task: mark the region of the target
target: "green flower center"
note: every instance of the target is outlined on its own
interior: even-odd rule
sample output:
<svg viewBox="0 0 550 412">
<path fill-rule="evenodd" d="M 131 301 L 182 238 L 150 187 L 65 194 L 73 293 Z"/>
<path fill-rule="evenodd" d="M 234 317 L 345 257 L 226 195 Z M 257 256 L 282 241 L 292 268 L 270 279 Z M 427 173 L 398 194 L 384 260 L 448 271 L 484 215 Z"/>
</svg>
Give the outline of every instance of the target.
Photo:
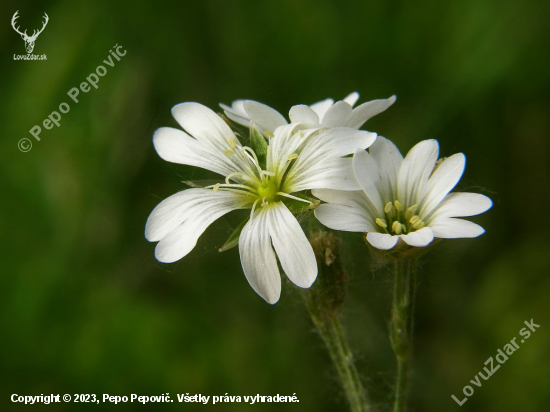
<svg viewBox="0 0 550 412">
<path fill-rule="evenodd" d="M 275 180 L 266 180 L 260 184 L 257 188 L 257 192 L 260 199 L 262 199 L 262 203 L 265 203 L 277 201 L 278 196 L 279 188 Z"/>
<path fill-rule="evenodd" d="M 384 209 L 384 213 L 382 217 L 376 218 L 375 223 L 381 228 L 383 233 L 387 233 L 393 235 L 407 234 L 423 228 L 426 224 L 416 213 L 418 209 L 418 204 L 414 204 L 406 209 L 399 200 L 393 200 L 395 201 L 386 203 Z"/>
</svg>

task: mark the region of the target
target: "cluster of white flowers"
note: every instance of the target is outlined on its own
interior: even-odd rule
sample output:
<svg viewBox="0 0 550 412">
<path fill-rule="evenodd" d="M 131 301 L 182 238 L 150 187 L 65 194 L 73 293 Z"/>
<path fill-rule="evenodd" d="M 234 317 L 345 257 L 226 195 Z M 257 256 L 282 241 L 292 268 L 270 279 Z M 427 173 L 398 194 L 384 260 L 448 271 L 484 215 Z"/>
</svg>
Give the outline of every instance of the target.
<svg viewBox="0 0 550 412">
<path fill-rule="evenodd" d="M 400 240 L 413 247 L 427 246 L 435 238 L 475 237 L 484 232 L 480 226 L 457 217 L 476 215 L 488 209 L 492 203 L 486 196 L 470 193 L 449 193 L 461 177 L 465 164 L 464 154 L 458 154 L 438 161 L 438 143 L 429 139 L 416 145 L 404 159 L 392 142 L 371 132 L 358 130 L 367 120 L 392 106 L 396 96 L 368 102 L 353 108 L 360 95 L 354 92 L 341 101 L 326 100 L 310 105 L 295 105 L 289 111 L 289 123 L 282 114 L 266 105 L 250 100 L 236 100 L 231 107 L 221 104 L 227 121 L 208 108 L 197 103 L 182 103 L 172 109 L 173 117 L 185 131 L 166 127 L 158 129 L 153 136 L 154 147 L 163 160 L 207 169 L 224 177 L 214 185 L 184 190 L 165 199 L 152 212 L 147 221 L 145 235 L 148 240 L 158 242 L 155 253 L 159 261 L 168 263 L 184 258 L 194 247 L 199 237 L 212 222 L 233 210 L 250 209 L 249 216 L 234 235 L 245 275 L 252 288 L 269 303 L 277 303 L 281 290 L 281 281 L 277 259 L 289 279 L 299 287 L 309 288 L 317 277 L 317 265 L 313 250 L 294 213 L 314 208 L 318 220 L 331 229 L 366 233 L 369 243 L 378 249 L 392 249 Z M 234 130 L 236 125 L 248 127 L 249 136 L 240 136 Z"/>
</svg>

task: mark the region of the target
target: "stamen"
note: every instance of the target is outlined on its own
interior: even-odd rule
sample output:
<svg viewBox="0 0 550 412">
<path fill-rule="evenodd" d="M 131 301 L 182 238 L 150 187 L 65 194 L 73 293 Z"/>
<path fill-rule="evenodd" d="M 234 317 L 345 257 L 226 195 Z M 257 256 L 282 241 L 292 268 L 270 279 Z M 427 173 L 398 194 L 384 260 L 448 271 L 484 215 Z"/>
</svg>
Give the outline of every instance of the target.
<svg viewBox="0 0 550 412">
<path fill-rule="evenodd" d="M 228 136 L 230 137 L 227 137 L 227 141 L 231 149 L 235 149 L 237 146 L 237 145 L 234 138 L 232 136 Z"/>
<path fill-rule="evenodd" d="M 387 224 L 385 220 L 385 219 L 376 218 L 375 223 L 376 221 L 376 224 L 385 229 L 386 227 L 387 229 Z"/>
<path fill-rule="evenodd" d="M 242 147 L 243 153 L 248 156 L 257 167 L 259 167 L 259 162 L 256 153 L 250 147 L 244 146 Z"/>
<path fill-rule="evenodd" d="M 401 224 L 402 232 L 405 233 L 407 232 L 407 229 L 405 224 Z"/>
<path fill-rule="evenodd" d="M 263 207 L 268 206 L 269 203 L 268 202 L 266 199 L 266 197 L 263 197 L 261 205 Z"/>
<path fill-rule="evenodd" d="M 425 225 L 424 221 L 420 220 L 419 220 L 413 224 L 412 227 L 416 230 L 422 229 Z"/>
<path fill-rule="evenodd" d="M 415 215 L 410 218 L 409 222 L 413 225 L 419 221 L 420 219 L 421 218 L 417 215 Z"/>
<path fill-rule="evenodd" d="M 228 149 L 226 149 L 221 152 L 228 157 L 229 157 L 235 154 L 234 150 Z"/>
<path fill-rule="evenodd" d="M 256 193 L 254 189 L 248 186 L 240 184 L 230 184 L 232 183 L 226 184 L 221 184 L 219 183 L 215 185 L 210 185 L 203 188 L 209 189 L 213 189 L 217 186 L 219 185 L 220 188 L 234 189 L 242 189 L 253 194 L 255 194 Z M 242 191 L 238 190 L 238 192 L 242 193 Z"/>
<path fill-rule="evenodd" d="M 253 217 L 253 214 L 255 210 L 257 203 L 261 200 L 259 199 L 258 199 L 254 201 L 251 211 L 250 217 L 251 221 Z"/>
<path fill-rule="evenodd" d="M 414 205 L 408 208 L 407 209 L 405 213 L 405 219 L 409 219 L 415 214 L 418 209 L 418 204 L 414 204 Z"/>
<path fill-rule="evenodd" d="M 390 214 L 393 210 L 393 206 L 392 202 L 388 202 L 388 204 L 387 202 L 384 208 L 384 211 L 386 214 Z"/>
<path fill-rule="evenodd" d="M 395 200 L 394 203 L 394 205 L 396 209 L 398 212 L 402 210 L 403 210 L 403 206 L 401 202 L 397 200 Z"/>
<path fill-rule="evenodd" d="M 402 232 L 402 224 L 400 222 L 396 221 L 394 221 L 392 225 L 392 230 L 398 235 L 400 235 Z"/>
<path fill-rule="evenodd" d="M 233 176 L 242 176 L 242 173 L 238 172 L 233 172 L 226 176 L 225 180 L 226 184 L 230 184 L 230 178 L 231 180 Z M 233 179 L 233 180 L 237 181 L 234 179 Z"/>
<path fill-rule="evenodd" d="M 213 189 L 213 193 L 216 193 L 220 187 L 221 185 L 220 183 L 216 183 L 218 184 L 214 185 Z"/>
<path fill-rule="evenodd" d="M 266 131 L 263 133 L 266 138 L 270 138 L 274 137 L 274 134 L 273 133 L 269 131 Z"/>
<path fill-rule="evenodd" d="M 312 204 L 312 202 L 308 200 L 297 197 L 283 192 L 278 192 L 275 194 L 282 196 L 293 199 L 299 201 L 306 202 L 304 203 Z"/>
<path fill-rule="evenodd" d="M 298 154 L 294 153 L 290 155 L 287 158 L 288 161 L 291 161 L 297 158 L 298 158 Z"/>
</svg>

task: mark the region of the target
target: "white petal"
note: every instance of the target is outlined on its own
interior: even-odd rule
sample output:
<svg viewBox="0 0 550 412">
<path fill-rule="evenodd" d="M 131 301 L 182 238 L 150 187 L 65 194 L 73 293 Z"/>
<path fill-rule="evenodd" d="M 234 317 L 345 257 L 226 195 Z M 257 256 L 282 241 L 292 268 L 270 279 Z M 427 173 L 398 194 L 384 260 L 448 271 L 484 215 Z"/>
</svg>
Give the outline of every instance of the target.
<svg viewBox="0 0 550 412">
<path fill-rule="evenodd" d="M 302 288 L 309 288 L 313 283 L 317 276 L 317 265 L 315 256 L 312 247 L 295 217 L 282 202 L 278 202 L 267 208 L 269 232 L 278 258 L 285 273 L 293 283 Z"/>
<path fill-rule="evenodd" d="M 320 120 L 322 120 L 325 114 L 330 107 L 334 104 L 334 100 L 330 98 L 329 98 L 322 101 L 314 103 L 315 104 L 310 105 L 310 107 L 318 116 Z"/>
<path fill-rule="evenodd" d="M 295 191 L 317 188 L 331 188 L 345 190 L 355 190 L 359 188 L 351 170 L 351 158 L 339 158 L 352 153 L 358 148 L 365 148 L 371 145 L 377 137 L 374 133 L 359 131 L 347 128 L 331 128 L 312 138 L 306 143 L 297 159 L 288 172 L 284 190 Z"/>
<path fill-rule="evenodd" d="M 270 140 L 268 148 L 267 161 L 267 169 L 272 172 L 278 174 L 288 161 L 288 156 L 297 152 L 299 147 L 303 145 L 315 131 L 315 129 L 313 129 L 296 133 L 296 130 L 301 126 L 296 124 L 290 124 L 279 127 L 274 131 L 274 135 Z"/>
<path fill-rule="evenodd" d="M 457 193 L 449 193 L 440 204 L 434 214 L 434 219 L 450 217 L 461 217 L 478 215 L 488 210 L 492 205 L 492 200 L 483 195 L 475 193 L 455 192 Z"/>
<path fill-rule="evenodd" d="M 288 177 L 283 186 L 282 191 L 289 193 L 311 189 L 325 189 L 354 190 L 361 189 L 353 174 L 352 162 L 352 158 L 334 158 L 332 157 L 323 162 L 319 161 L 309 164 L 308 167 L 300 168 L 298 172 L 289 171 Z"/>
<path fill-rule="evenodd" d="M 230 119 L 237 123 L 246 127 L 248 127 L 250 123 L 250 119 L 244 108 L 243 104 L 245 100 L 235 100 L 230 107 L 222 103 L 219 104 L 224 111 L 225 115 Z"/>
<path fill-rule="evenodd" d="M 352 92 L 352 93 L 345 97 L 343 100 L 351 106 L 353 107 L 359 98 L 359 93 L 355 92 Z"/>
<path fill-rule="evenodd" d="M 413 147 L 406 156 L 401 165 L 398 176 L 398 186 L 399 200 L 406 205 L 411 206 L 421 200 L 430 175 L 431 175 L 439 154 L 439 149 L 438 142 L 434 139 L 421 141 Z"/>
<path fill-rule="evenodd" d="M 350 115 L 352 111 L 352 107 L 347 103 L 343 101 L 339 101 L 329 108 L 325 114 L 322 120 L 323 126 L 330 127 L 347 127 L 347 120 Z"/>
<path fill-rule="evenodd" d="M 372 225 L 370 217 L 366 210 L 352 207 L 334 204 L 321 204 L 314 212 L 317 219 L 324 225 L 332 229 L 353 232 L 362 232 L 364 233 L 378 230 Z"/>
<path fill-rule="evenodd" d="M 373 246 L 379 249 L 384 250 L 389 250 L 395 246 L 400 236 L 392 236 L 388 234 L 381 233 L 375 232 L 369 232 L 367 235 L 367 241 Z"/>
<path fill-rule="evenodd" d="M 469 238 L 476 237 L 484 233 L 485 231 L 482 227 L 472 222 L 463 219 L 447 218 L 442 219 L 438 219 L 434 222 L 430 224 L 430 228 L 431 228 L 435 237 L 442 238 Z"/>
<path fill-rule="evenodd" d="M 274 251 L 271 244 L 266 210 L 263 208 L 244 226 L 239 239 L 239 247 L 241 263 L 246 277 L 252 288 L 264 299 L 270 304 L 274 304 L 279 300 L 281 289 L 281 280 Z"/>
<path fill-rule="evenodd" d="M 371 146 L 375 141 L 377 137 L 376 133 L 346 128 L 335 127 L 325 131 L 315 138 L 315 142 L 312 143 L 312 149 L 315 145 L 318 149 L 320 145 L 324 151 L 329 151 L 338 156 L 344 156 L 355 153 L 359 149 L 365 149 Z"/>
<path fill-rule="evenodd" d="M 425 227 L 421 229 L 410 233 L 406 235 L 401 235 L 401 238 L 409 245 L 415 247 L 425 247 L 433 241 L 434 235 L 430 227 Z"/>
<path fill-rule="evenodd" d="M 362 104 L 354 109 L 351 114 L 348 118 L 345 126 L 358 129 L 367 121 L 374 116 L 384 111 L 388 108 L 395 102 L 396 98 L 395 96 L 391 96 L 391 97 L 387 99 L 383 99 L 375 100 L 368 102 Z"/>
<path fill-rule="evenodd" d="M 380 178 L 376 161 L 370 154 L 363 150 L 358 150 L 355 154 L 353 160 L 353 168 L 355 177 L 365 194 L 373 204 L 378 212 L 379 211 L 382 216 L 382 211 L 384 206 L 380 191 Z"/>
<path fill-rule="evenodd" d="M 465 156 L 461 153 L 453 155 L 443 161 L 431 176 L 425 187 L 425 192 L 422 196 L 424 199 L 424 203 L 419 207 L 421 208 L 420 213 L 425 214 L 431 213 L 456 185 L 462 176 L 465 166 Z"/>
<path fill-rule="evenodd" d="M 294 105 L 290 110 L 289 115 L 291 123 L 302 123 L 307 125 L 311 125 L 314 127 L 319 125 L 319 118 L 317 114 L 309 106 L 305 105 Z"/>
<path fill-rule="evenodd" d="M 382 193 L 382 198 L 388 201 L 397 199 L 397 178 L 403 159 L 403 158 L 397 147 L 388 139 L 387 139 L 379 135 L 373 145 L 369 148 L 369 152 L 376 161 L 380 179 L 380 183 L 379 187 Z"/>
<path fill-rule="evenodd" d="M 190 103 L 182 103 L 177 105 L 172 108 L 172 113 L 177 122 L 193 137 L 202 142 L 207 142 L 215 147 L 219 146 L 221 151 L 227 147 L 227 137 L 231 136 L 234 140 L 238 141 L 229 127 L 217 114 L 210 109 L 198 103 L 188 102 Z"/>
<path fill-rule="evenodd" d="M 233 192 L 219 190 L 216 194 L 207 189 L 187 189 L 194 192 L 186 199 L 184 195 L 168 200 L 165 204 L 160 204 L 153 212 L 147 222 L 146 231 L 149 240 L 161 239 L 156 248 L 155 253 L 156 257 L 160 262 L 169 263 L 174 262 L 182 258 L 192 250 L 200 236 L 212 222 L 230 211 L 244 207 L 242 195 L 238 195 Z M 182 204 L 177 205 L 177 201 L 184 198 Z"/>
<path fill-rule="evenodd" d="M 238 170 L 236 166 L 220 151 L 215 150 L 211 145 L 205 144 L 193 138 L 181 130 L 167 127 L 162 127 L 155 131 L 153 137 L 153 143 L 156 150 L 160 157 L 167 161 L 182 164 L 199 167 L 224 175 L 231 173 Z"/>
<path fill-rule="evenodd" d="M 316 197 L 326 202 L 331 203 L 347 206 L 361 208 L 367 200 L 366 196 L 362 190 L 354 191 L 345 191 L 330 189 L 312 189 L 312 194 Z"/>
<path fill-rule="evenodd" d="M 276 128 L 282 125 L 286 125 L 288 123 L 284 117 L 276 110 L 264 104 L 250 100 L 244 101 L 243 107 L 251 119 L 264 131 L 274 132 Z"/>
<path fill-rule="evenodd" d="M 329 203 L 338 205 L 347 206 L 361 212 L 367 222 L 374 222 L 377 217 L 379 217 L 379 212 L 365 194 L 362 190 L 354 191 L 348 191 L 328 189 L 312 189 L 312 194 L 322 200 Z M 372 230 L 376 231 L 378 229 L 374 225 Z"/>
</svg>

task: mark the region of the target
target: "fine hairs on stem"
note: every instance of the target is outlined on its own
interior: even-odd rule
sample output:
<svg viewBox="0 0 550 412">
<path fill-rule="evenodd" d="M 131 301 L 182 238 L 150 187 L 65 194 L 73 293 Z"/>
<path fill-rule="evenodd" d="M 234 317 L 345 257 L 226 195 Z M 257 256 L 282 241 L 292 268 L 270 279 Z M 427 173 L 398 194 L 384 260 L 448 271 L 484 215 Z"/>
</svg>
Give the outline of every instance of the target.
<svg viewBox="0 0 550 412">
<path fill-rule="evenodd" d="M 396 260 L 393 262 L 394 274 L 394 288 L 392 308 L 390 337 L 397 363 L 397 375 L 395 389 L 394 407 L 393 412 L 405 412 L 406 408 L 410 370 L 411 366 L 414 320 L 414 306 L 417 282 L 416 276 L 417 268 L 417 258 Z"/>
<path fill-rule="evenodd" d="M 315 252 L 319 269 L 319 274 L 316 283 L 309 289 L 304 290 L 303 293 L 308 311 L 318 332 L 326 345 L 352 412 L 363 412 L 371 410 L 366 390 L 362 386 L 360 376 L 354 364 L 354 358 L 347 344 L 344 331 L 339 318 L 339 312 L 344 300 L 345 282 L 338 251 L 338 239 L 331 234 L 315 229 L 310 235 L 310 241 Z"/>
</svg>

